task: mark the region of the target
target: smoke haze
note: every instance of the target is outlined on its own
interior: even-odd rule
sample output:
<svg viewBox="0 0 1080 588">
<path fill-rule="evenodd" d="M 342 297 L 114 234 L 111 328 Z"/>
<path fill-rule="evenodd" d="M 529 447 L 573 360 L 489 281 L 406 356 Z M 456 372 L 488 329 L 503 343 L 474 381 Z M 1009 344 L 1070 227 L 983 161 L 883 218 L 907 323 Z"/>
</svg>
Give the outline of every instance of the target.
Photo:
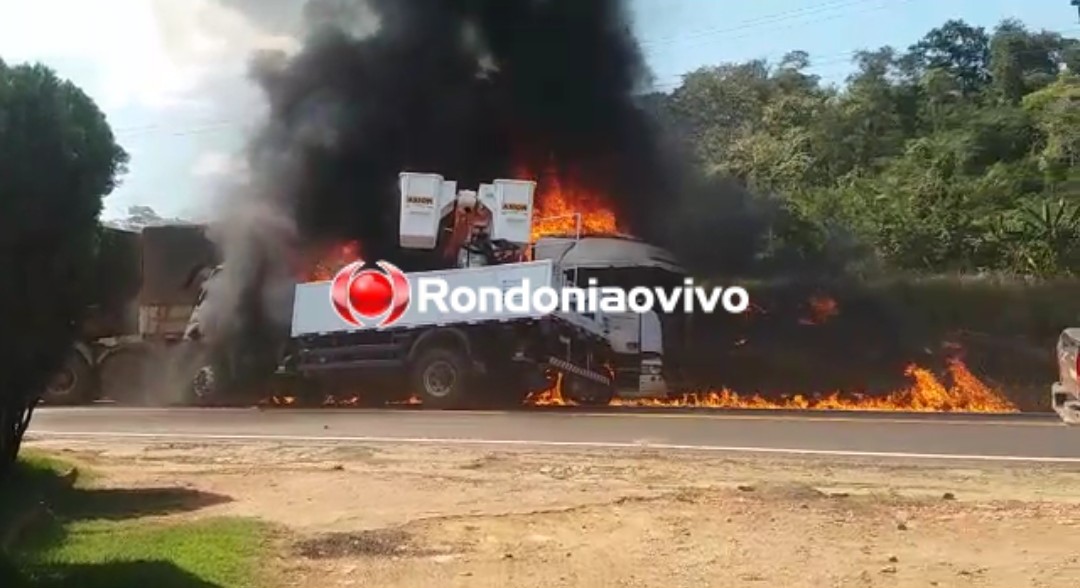
<svg viewBox="0 0 1080 588">
<path fill-rule="evenodd" d="M 285 192 L 274 197 L 296 220 L 301 239 L 359 239 L 369 257 L 397 258 L 397 174 L 404 170 L 438 172 L 468 187 L 496 178 L 557 169 L 560 178 L 595 192 L 612 196 L 628 231 L 648 238 L 655 196 L 668 190 L 670 173 L 662 168 L 652 121 L 634 102 L 634 91 L 641 88 L 648 75 L 621 2 L 609 0 L 489 1 L 426 1 L 372 0 L 368 3 L 340 1 L 308 2 L 303 13 L 310 30 L 303 49 L 293 57 L 265 52 L 254 61 L 253 75 L 265 92 L 270 108 L 270 123 L 255 144 L 256 161 L 273 161 L 284 152 L 293 163 Z M 281 176 L 276 164 L 253 168 L 257 175 Z"/>
<path fill-rule="evenodd" d="M 275 0 L 219 0 L 226 8 L 245 14 L 270 35 L 298 35 L 304 40 L 299 51 L 260 51 L 250 59 L 250 75 L 264 93 L 269 115 L 249 150 L 250 185 L 222 200 L 217 239 L 226 259 L 204 330 L 212 337 L 230 338 L 273 316 L 282 327 L 288 323 L 287 303 L 282 314 L 280 293 L 288 291 L 292 255 L 307 246 L 357 239 L 366 258 L 393 260 L 409 270 L 430 264 L 424 254 L 398 250 L 398 172 L 437 172 L 465 187 L 500 178 L 556 172 L 559 180 L 608 197 L 623 230 L 681 253 L 706 252 L 707 260 L 746 258 L 747 235 L 758 230 L 742 192 L 700 177 L 680 149 L 667 142 L 638 94 L 647 87 L 650 76 L 632 29 L 624 0 L 312 0 L 303 5 Z M 263 309 L 238 322 L 238 310 Z"/>
</svg>

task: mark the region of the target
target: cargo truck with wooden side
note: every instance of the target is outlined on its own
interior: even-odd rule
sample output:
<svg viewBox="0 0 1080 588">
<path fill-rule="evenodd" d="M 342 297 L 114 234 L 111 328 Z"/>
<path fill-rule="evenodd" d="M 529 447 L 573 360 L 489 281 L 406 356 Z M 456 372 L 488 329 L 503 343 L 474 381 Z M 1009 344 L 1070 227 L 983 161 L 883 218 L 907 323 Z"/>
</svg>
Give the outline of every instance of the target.
<svg viewBox="0 0 1080 588">
<path fill-rule="evenodd" d="M 177 224 L 147 227 L 140 232 L 109 228 L 104 229 L 95 274 L 92 305 L 83 324 L 82 335 L 73 347 L 62 369 L 56 374 L 42 395 L 46 404 L 85 404 L 105 399 L 123 403 L 142 404 L 148 402 L 173 401 L 189 366 L 184 365 L 181 342 L 204 279 L 218 262 L 214 246 L 206 236 L 202 226 Z"/>
</svg>

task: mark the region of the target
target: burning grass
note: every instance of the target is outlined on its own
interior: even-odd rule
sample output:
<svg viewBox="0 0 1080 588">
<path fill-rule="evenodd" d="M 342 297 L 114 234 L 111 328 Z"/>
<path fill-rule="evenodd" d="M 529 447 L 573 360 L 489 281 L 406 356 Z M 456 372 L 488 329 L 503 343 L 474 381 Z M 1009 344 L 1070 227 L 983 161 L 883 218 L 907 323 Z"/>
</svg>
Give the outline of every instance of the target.
<svg viewBox="0 0 1080 588">
<path fill-rule="evenodd" d="M 820 395 L 798 394 L 771 399 L 759 394 L 744 395 L 728 389 L 690 393 L 667 399 L 615 399 L 612 406 L 657 407 L 684 407 L 730 409 L 823 410 L 854 411 L 937 412 L 1018 413 L 1017 407 L 1000 393 L 984 383 L 972 373 L 960 359 L 949 359 L 947 385 L 931 371 L 912 364 L 906 370 L 906 375 L 913 381 L 909 387 L 886 394 L 871 396 L 859 393 L 834 392 Z M 563 397 L 559 388 L 555 387 L 529 399 L 526 403 L 537 406 L 573 406 L 573 402 Z"/>
<path fill-rule="evenodd" d="M 869 394 L 853 391 L 796 394 L 740 393 L 726 387 L 684 394 L 665 399 L 614 400 L 615 406 L 666 407 L 696 407 L 726 409 L 797 409 L 816 410 L 1011 413 L 1020 410 L 1010 400 L 974 375 L 961 358 L 947 359 L 945 374 L 936 374 L 931 370 L 913 363 L 904 371 L 911 385 L 883 394 Z M 618 218 L 608 199 L 575 185 L 553 169 L 539 175 L 522 168 L 516 175 L 522 178 L 536 178 L 538 182 L 534 209 L 533 240 L 546 236 L 606 235 L 619 234 Z M 835 298 L 819 292 L 802 303 L 798 323 L 804 327 L 833 326 L 841 312 L 839 303 Z M 328 280 L 344 264 L 360 257 L 360 243 L 352 242 L 333 246 L 310 266 L 308 280 Z M 304 400 L 304 404 L 337 407 L 372 406 L 361 394 L 327 396 L 321 403 Z M 563 397 L 557 384 L 552 389 L 531 397 L 525 404 L 537 406 L 568 406 L 574 403 Z M 744 314 L 745 324 L 770 318 L 770 311 L 758 304 L 752 304 L 751 310 Z M 299 402 L 295 396 L 273 396 L 261 404 L 271 406 L 294 406 Z M 745 334 L 734 342 L 736 348 L 744 347 L 752 339 Z M 420 399 L 413 397 L 392 405 L 420 405 Z M 780 312 L 776 320 L 794 320 L 793 316 Z M 790 302 L 770 310 L 782 311 L 784 306 L 794 308 Z"/>
<path fill-rule="evenodd" d="M 904 372 L 911 381 L 910 386 L 882 395 L 838 391 L 822 394 L 795 394 L 776 397 L 762 393 L 744 394 L 725 388 L 684 394 L 664 399 L 614 399 L 609 406 L 641 407 L 783 410 L 854 411 L 912 412 L 925 413 L 969 413 L 1002 414 L 1019 412 L 1018 408 L 1002 394 L 976 377 L 961 359 L 947 359 L 947 375 L 941 379 L 931 370 L 911 364 Z M 552 389 L 533 395 L 524 402 L 525 406 L 575 406 L 574 402 L 562 395 L 560 385 L 556 384 Z M 346 396 L 326 396 L 320 406 L 340 408 L 370 406 L 361 394 Z M 302 402 L 296 396 L 271 396 L 259 404 L 268 407 L 296 407 Z M 404 400 L 386 403 L 385 406 L 422 406 L 422 401 L 415 395 Z"/>
</svg>

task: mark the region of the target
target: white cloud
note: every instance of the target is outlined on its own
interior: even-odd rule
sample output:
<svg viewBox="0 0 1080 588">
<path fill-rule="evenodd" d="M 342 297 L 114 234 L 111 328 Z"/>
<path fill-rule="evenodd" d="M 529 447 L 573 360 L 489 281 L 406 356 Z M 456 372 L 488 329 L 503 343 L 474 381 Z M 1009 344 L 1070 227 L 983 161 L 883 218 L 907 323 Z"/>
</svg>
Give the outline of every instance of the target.
<svg viewBox="0 0 1080 588">
<path fill-rule="evenodd" d="M 203 179 L 223 179 L 240 180 L 248 174 L 248 168 L 246 162 L 241 158 L 219 151 L 206 151 L 199 155 L 191 169 L 192 176 Z"/>
<path fill-rule="evenodd" d="M 247 58 L 254 49 L 265 48 L 296 49 L 296 40 L 264 34 L 243 15 L 212 0 L 6 0 L 0 1 L 0 54 L 8 61 L 78 62 L 89 66 L 95 74 L 92 80 L 78 80 L 106 111 L 135 106 L 157 110 L 203 103 L 214 93 L 204 88 L 205 83 L 221 76 L 242 77 Z"/>
</svg>

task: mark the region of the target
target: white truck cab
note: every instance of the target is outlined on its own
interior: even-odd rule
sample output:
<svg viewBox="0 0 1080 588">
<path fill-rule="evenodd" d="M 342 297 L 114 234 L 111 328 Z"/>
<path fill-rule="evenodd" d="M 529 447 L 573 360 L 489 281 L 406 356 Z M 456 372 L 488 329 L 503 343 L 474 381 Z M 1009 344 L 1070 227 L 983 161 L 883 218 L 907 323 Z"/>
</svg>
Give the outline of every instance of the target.
<svg viewBox="0 0 1080 588">
<path fill-rule="evenodd" d="M 629 313 L 605 315 L 608 326 L 608 336 L 616 355 L 623 359 L 616 368 L 617 396 L 624 398 L 663 398 L 668 396 L 669 390 L 663 374 L 664 358 L 663 329 L 659 316 L 654 311 L 643 314 Z"/>
<path fill-rule="evenodd" d="M 533 249 L 533 259 L 553 259 L 576 286 L 587 287 L 589 278 L 596 278 L 600 285 L 615 285 L 625 287 L 663 285 L 680 286 L 688 273 L 667 250 L 632 238 L 611 236 L 580 238 L 546 237 L 538 240 Z M 603 313 L 609 341 L 617 357 L 616 374 L 617 395 L 622 398 L 666 398 L 671 392 L 669 373 L 665 361 L 678 347 L 671 344 L 678 338 L 665 333 L 665 322 L 656 311 L 640 314 L 631 312 L 619 314 Z M 673 324 L 678 317 L 670 317 L 669 324 Z"/>
</svg>

